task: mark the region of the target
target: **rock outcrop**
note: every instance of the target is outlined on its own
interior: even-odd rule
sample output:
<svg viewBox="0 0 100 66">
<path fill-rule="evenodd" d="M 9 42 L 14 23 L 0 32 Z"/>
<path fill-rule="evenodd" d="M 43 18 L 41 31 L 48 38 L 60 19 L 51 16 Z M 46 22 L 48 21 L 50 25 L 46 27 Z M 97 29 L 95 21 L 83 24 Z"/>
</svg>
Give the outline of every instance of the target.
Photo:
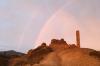
<svg viewBox="0 0 100 66">
<path fill-rule="evenodd" d="M 63 39 L 57 40 L 59 39 L 52 39 L 50 44 L 48 45 L 45 44 L 47 43 L 42 43 L 41 45 L 34 49 L 30 49 L 27 53 L 27 54 L 17 52 L 10 50 L 12 51 L 4 51 L 0 52 L 0 66 L 100 66 L 100 51 L 97 51 L 92 49 L 86 48 L 82 48 L 78 47 L 74 44 L 69 44 Z"/>
<path fill-rule="evenodd" d="M 80 48 L 78 47 L 74 44 L 68 44 L 64 39 L 58 40 L 59 39 L 55 39 L 51 40 L 51 42 L 49 46 L 46 45 L 46 43 L 42 43 L 41 46 L 37 47 L 36 49 L 32 49 L 27 52 L 27 54 L 16 58 L 12 58 L 9 62 L 9 66 L 100 66 L 100 52 L 98 51 L 96 51 L 92 49 L 84 48 Z"/>
</svg>

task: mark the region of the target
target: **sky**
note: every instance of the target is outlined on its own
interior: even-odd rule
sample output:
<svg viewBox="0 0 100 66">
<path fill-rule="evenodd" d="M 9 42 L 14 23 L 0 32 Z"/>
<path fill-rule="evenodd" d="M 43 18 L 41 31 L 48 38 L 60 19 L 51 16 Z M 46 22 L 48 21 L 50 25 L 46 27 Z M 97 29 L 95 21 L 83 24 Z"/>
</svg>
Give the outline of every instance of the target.
<svg viewBox="0 0 100 66">
<path fill-rule="evenodd" d="M 71 44 L 76 42 L 75 39 L 75 32 L 76 30 L 80 30 L 81 38 L 81 47 L 86 48 L 91 48 L 96 50 L 100 50 L 100 29 L 99 31 L 100 25 L 100 0 L 0 0 L 0 50 L 14 50 L 22 52 L 25 52 L 29 50 L 29 49 L 33 49 L 38 46 L 41 45 L 42 42 L 46 42 L 49 46 L 51 39 L 55 38 L 58 39 L 64 38 L 67 42 L 67 43 Z"/>
</svg>

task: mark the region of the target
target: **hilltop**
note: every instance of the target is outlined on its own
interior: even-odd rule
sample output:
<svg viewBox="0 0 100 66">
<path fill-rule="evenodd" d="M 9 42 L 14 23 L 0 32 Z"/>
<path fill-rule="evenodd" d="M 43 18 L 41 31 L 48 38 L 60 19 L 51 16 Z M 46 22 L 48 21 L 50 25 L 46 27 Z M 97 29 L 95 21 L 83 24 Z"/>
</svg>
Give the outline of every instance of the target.
<svg viewBox="0 0 100 66">
<path fill-rule="evenodd" d="M 66 40 L 65 42 L 64 39 L 59 40 L 57 39 L 52 39 L 50 45 L 45 44 L 47 43 L 42 43 L 41 45 L 34 49 L 29 50 L 26 55 L 23 55 L 19 57 L 10 59 L 9 62 L 9 66 L 100 66 L 100 51 L 92 50 L 94 49 L 85 48 L 81 48 L 74 44 L 67 44 Z"/>
</svg>

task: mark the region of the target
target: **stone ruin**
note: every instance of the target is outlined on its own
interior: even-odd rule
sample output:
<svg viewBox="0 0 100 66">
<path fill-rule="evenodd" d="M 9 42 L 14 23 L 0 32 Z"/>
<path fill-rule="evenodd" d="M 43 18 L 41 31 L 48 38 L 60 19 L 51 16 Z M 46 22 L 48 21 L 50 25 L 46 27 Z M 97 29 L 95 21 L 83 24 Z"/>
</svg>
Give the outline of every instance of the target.
<svg viewBox="0 0 100 66">
<path fill-rule="evenodd" d="M 68 44 L 63 38 L 59 40 L 60 39 L 52 39 L 50 44 L 47 46 L 46 43 L 42 43 L 41 46 L 40 46 L 36 49 L 43 48 L 51 48 L 55 51 L 56 49 L 57 51 L 66 49 L 71 48 L 80 48 L 80 33 L 78 29 L 76 32 L 76 44 Z M 29 50 L 28 55 L 32 55 L 30 54 L 32 53 L 37 49 L 33 50 Z"/>
</svg>

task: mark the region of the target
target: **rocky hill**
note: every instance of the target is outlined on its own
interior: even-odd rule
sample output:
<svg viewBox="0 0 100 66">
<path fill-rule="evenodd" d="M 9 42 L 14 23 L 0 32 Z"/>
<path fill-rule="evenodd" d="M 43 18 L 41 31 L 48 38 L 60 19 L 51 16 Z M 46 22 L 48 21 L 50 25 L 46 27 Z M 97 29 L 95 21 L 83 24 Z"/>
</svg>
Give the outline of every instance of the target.
<svg viewBox="0 0 100 66">
<path fill-rule="evenodd" d="M 78 47 L 74 44 L 69 44 L 65 41 L 64 40 L 64 39 L 59 40 L 57 39 L 52 39 L 50 44 L 47 47 L 46 43 L 42 43 L 41 45 L 34 49 L 29 50 L 27 53 L 28 54 L 21 54 L 20 56 L 18 53 L 16 58 L 15 56 L 9 59 L 9 62 L 7 59 L 7 64 L 5 65 L 3 65 L 4 63 L 4 61 L 6 61 L 5 59 L 1 59 L 2 61 L 2 63 L 1 61 L 2 65 L 0 63 L 0 66 L 96 66 L 100 66 L 100 51 L 92 50 L 94 49 L 84 48 L 80 48 Z M 2 56 L 1 58 L 3 58 Z M 6 58 L 5 56 L 4 58 Z M 9 53 L 8 54 L 9 56 Z"/>
</svg>

